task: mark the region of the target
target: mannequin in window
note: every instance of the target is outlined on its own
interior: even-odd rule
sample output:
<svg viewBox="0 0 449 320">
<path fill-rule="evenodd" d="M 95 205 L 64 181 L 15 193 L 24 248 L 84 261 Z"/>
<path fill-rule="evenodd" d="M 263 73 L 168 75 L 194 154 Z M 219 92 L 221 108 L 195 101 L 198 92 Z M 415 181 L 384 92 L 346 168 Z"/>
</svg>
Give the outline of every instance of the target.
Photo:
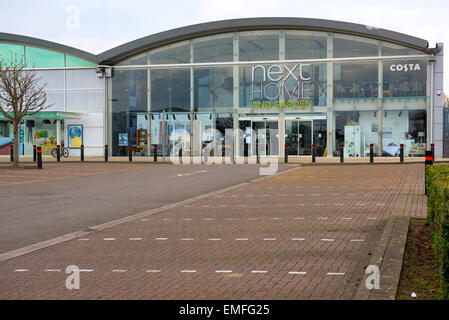
<svg viewBox="0 0 449 320">
<path fill-rule="evenodd" d="M 231 77 L 227 77 L 224 81 L 222 85 L 218 86 L 211 90 L 214 97 L 214 106 L 217 107 L 232 107 L 233 105 L 233 78 Z"/>
</svg>

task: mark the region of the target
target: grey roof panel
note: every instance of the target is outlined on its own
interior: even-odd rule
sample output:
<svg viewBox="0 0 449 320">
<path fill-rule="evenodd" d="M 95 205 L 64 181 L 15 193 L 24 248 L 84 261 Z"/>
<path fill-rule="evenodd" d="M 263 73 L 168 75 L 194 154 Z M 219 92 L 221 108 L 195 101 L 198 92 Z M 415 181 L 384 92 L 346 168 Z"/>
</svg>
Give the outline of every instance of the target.
<svg viewBox="0 0 449 320">
<path fill-rule="evenodd" d="M 424 51 L 428 49 L 428 43 L 426 40 L 400 33 L 384 29 L 376 28 L 360 24 L 328 20 L 307 18 L 277 17 L 270 17 L 268 18 L 251 18 L 224 20 L 193 25 L 174 29 L 158 33 L 135 40 L 108 50 L 102 53 L 97 56 L 99 63 L 104 64 L 112 64 L 127 57 L 149 49 L 163 45 L 197 37 L 214 34 L 237 31 L 267 29 L 285 29 L 312 30 L 343 33 L 383 40 L 392 42 L 409 47 Z"/>
</svg>

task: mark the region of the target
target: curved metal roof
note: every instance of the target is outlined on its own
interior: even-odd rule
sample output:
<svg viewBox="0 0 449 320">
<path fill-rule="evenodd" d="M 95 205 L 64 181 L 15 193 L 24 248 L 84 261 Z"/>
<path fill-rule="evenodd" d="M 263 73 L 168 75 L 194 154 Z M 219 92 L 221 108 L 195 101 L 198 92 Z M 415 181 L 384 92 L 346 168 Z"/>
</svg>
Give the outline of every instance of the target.
<svg viewBox="0 0 449 320">
<path fill-rule="evenodd" d="M 360 24 L 329 20 L 307 18 L 277 17 L 271 17 L 267 18 L 247 18 L 226 20 L 197 24 L 165 31 L 141 38 L 113 48 L 102 53 L 97 56 L 99 64 L 113 64 L 129 56 L 163 45 L 203 36 L 221 33 L 237 31 L 269 29 L 285 29 L 308 30 L 334 32 L 360 36 L 365 37 L 392 42 L 401 45 L 424 51 L 428 49 L 428 43 L 426 40 L 400 33 L 384 29 L 376 28 Z"/>
<path fill-rule="evenodd" d="M 0 42 L 8 42 L 26 45 L 36 46 L 69 54 L 98 64 L 109 65 L 114 64 L 128 57 L 150 49 L 168 44 L 198 37 L 228 32 L 257 30 L 278 29 L 307 30 L 334 32 L 360 36 L 391 42 L 426 52 L 428 49 L 428 43 L 426 40 L 400 33 L 384 29 L 376 28 L 360 24 L 329 20 L 308 18 L 276 17 L 269 17 L 265 18 L 250 18 L 223 20 L 192 25 L 161 32 L 132 41 L 116 47 L 97 55 L 75 48 L 36 38 L 14 34 L 0 32 Z"/>
<path fill-rule="evenodd" d="M 0 42 L 7 42 L 15 44 L 28 45 L 40 47 L 42 48 L 65 53 L 75 56 L 79 58 L 87 60 L 94 63 L 97 63 L 97 56 L 88 52 L 79 49 L 45 40 L 40 39 L 21 35 L 6 33 L 0 33 Z"/>
</svg>

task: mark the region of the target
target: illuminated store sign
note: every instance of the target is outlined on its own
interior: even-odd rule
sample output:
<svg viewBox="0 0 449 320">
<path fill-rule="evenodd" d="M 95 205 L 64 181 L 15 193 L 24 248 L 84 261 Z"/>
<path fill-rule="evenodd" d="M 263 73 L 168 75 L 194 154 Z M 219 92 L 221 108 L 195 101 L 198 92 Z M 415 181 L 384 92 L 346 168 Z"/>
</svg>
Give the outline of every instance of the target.
<svg viewBox="0 0 449 320">
<path fill-rule="evenodd" d="M 269 66 L 259 65 L 252 66 L 251 77 L 251 101 L 258 100 L 262 102 L 253 102 L 253 108 L 268 108 L 272 107 L 281 108 L 298 108 L 311 107 L 311 95 L 312 91 L 311 82 L 311 77 L 308 71 L 310 64 L 299 63 L 291 66 L 274 64 Z M 271 102 L 273 100 L 276 102 Z"/>
</svg>

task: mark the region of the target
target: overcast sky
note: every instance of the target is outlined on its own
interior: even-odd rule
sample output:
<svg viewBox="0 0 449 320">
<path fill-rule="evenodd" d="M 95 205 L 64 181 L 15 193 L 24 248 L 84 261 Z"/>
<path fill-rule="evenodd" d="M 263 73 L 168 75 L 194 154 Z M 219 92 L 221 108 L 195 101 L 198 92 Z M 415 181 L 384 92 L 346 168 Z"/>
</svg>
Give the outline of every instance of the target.
<svg viewBox="0 0 449 320">
<path fill-rule="evenodd" d="M 346 0 L 323 1 L 317 0 L 194 0 L 187 1 L 181 0 L 55 0 L 20 0 L 8 1 L 8 5 L 3 5 L 0 14 L 0 32 L 15 33 L 44 39 L 75 47 L 96 54 L 129 41 L 155 33 L 193 24 L 218 20 L 248 17 L 303 17 L 335 20 L 358 23 L 400 32 L 428 40 L 431 47 L 435 47 L 436 42 L 444 42 L 449 47 L 449 1 L 445 0 L 422 1 L 408 0 L 376 0 L 372 1 Z M 445 91 L 449 93 L 449 48 L 445 58 Z"/>
</svg>

